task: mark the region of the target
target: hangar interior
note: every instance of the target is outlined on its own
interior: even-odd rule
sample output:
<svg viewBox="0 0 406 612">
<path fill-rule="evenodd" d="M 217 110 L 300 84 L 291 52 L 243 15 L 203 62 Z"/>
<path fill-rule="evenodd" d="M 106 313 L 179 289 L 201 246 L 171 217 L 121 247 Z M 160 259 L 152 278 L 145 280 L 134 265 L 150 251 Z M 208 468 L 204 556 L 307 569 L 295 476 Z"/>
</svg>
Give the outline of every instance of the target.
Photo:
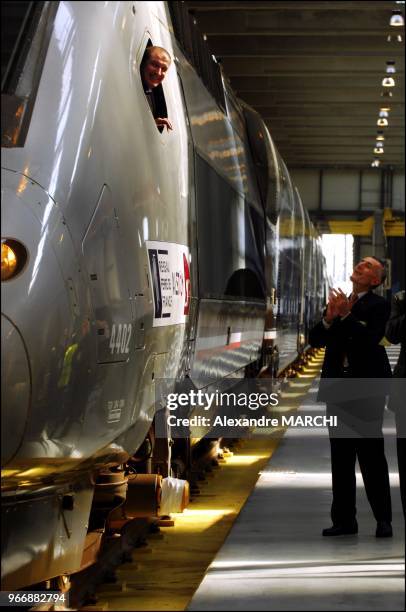
<svg viewBox="0 0 406 612">
<path fill-rule="evenodd" d="M 325 534 L 331 503 L 330 429 L 324 399 L 319 400 L 319 378 L 328 341 L 311 342 L 313 328 L 326 332 L 323 316 L 329 285 L 318 233 L 354 239 L 353 260 L 373 254 L 389 261 L 385 298 L 404 287 L 404 2 L 281 2 L 275 1 L 67 2 L 5 2 L 8 18 L 2 67 L 4 157 L 2 268 L 4 368 L 2 502 L 4 520 L 3 583 L 9 590 L 52 589 L 71 597 L 69 609 L 320 610 L 403 609 L 403 522 L 395 416 L 380 402 L 377 426 L 384 429 L 393 505 L 393 527 L 369 508 L 371 487 L 357 497 L 357 528 Z M 198 419 L 191 398 L 206 390 L 234 390 L 253 381 L 269 392 L 263 415 L 276 417 L 272 424 L 242 424 L 251 406 L 216 401 L 212 414 L 230 421 L 232 429 Z M 149 41 L 173 50 L 175 68 L 162 76 L 166 119 L 173 118 L 175 130 L 160 130 L 144 84 Z M 387 365 L 385 385 L 398 361 L 400 340 L 391 341 L 382 317 L 379 338 L 362 344 L 362 363 L 374 377 L 375 349 Z M 345 321 L 358 297 L 355 283 L 346 313 L 334 316 L 347 343 L 338 355 L 339 386 L 347 376 L 353 339 Z M 168 391 L 188 391 L 185 403 L 170 407 Z M 389 312 L 389 304 L 369 287 L 359 297 L 374 300 Z M 179 409 L 180 423 L 167 420 L 169 411 Z M 368 324 L 359 314 L 356 331 L 362 334 Z M 13 46 L 22 48 L 24 61 L 13 52 Z M 35 34 L 24 26 L 35 20 Z"/>
<path fill-rule="evenodd" d="M 372 252 L 393 261 L 391 284 L 395 291 L 404 287 L 404 213 L 405 209 L 404 140 L 404 26 L 390 26 L 392 13 L 403 8 L 402 2 L 289 2 L 243 1 L 231 2 L 191 0 L 185 3 L 209 47 L 220 63 L 238 97 L 250 104 L 261 114 L 297 185 L 303 202 L 321 233 L 350 233 L 354 235 L 354 261 Z M 388 88 L 381 83 L 387 75 L 394 77 L 395 85 Z M 379 141 L 384 143 L 383 152 L 376 152 Z"/>
</svg>

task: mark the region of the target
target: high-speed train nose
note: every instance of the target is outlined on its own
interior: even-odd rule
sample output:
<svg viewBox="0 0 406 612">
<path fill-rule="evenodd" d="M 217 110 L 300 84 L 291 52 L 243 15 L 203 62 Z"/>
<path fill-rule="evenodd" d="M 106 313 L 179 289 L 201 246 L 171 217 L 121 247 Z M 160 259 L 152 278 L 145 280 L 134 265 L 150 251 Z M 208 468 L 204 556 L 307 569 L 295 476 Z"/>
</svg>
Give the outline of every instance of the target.
<svg viewBox="0 0 406 612">
<path fill-rule="evenodd" d="M 31 386 L 28 357 L 23 340 L 18 330 L 6 315 L 1 316 L 1 346 L 2 350 L 1 371 L 2 382 L 1 397 L 2 401 L 1 412 L 1 423 L 2 427 L 1 440 L 1 464 L 3 468 L 16 453 L 22 440 L 28 415 L 31 390 Z"/>
</svg>

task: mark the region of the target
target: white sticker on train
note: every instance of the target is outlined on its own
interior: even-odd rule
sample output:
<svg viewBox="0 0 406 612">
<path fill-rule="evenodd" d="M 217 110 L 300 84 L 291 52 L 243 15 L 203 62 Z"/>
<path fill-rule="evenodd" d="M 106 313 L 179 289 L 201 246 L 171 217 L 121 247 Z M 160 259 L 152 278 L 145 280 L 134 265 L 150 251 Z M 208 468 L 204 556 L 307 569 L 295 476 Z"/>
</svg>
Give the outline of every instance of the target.
<svg viewBox="0 0 406 612">
<path fill-rule="evenodd" d="M 147 241 L 147 246 L 150 275 L 152 282 L 154 305 L 153 327 L 184 323 L 189 312 L 191 289 L 189 261 L 189 250 L 187 246 L 167 242 Z"/>
</svg>

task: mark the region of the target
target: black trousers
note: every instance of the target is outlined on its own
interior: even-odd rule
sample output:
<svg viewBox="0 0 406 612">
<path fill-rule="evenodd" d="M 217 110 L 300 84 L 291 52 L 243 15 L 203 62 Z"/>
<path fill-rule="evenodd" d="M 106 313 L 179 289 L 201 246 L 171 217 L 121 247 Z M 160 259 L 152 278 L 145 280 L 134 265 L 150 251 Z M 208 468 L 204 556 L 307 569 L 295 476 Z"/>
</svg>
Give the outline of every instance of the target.
<svg viewBox="0 0 406 612">
<path fill-rule="evenodd" d="M 397 438 L 397 449 L 398 465 L 400 485 L 400 490 L 403 512 L 403 513 L 406 518 L 406 438 Z"/>
<path fill-rule="evenodd" d="M 397 451 L 401 498 L 404 516 L 406 517 L 406 411 L 399 406 L 396 415 L 397 443 Z"/>
<path fill-rule="evenodd" d="M 331 516 L 333 524 L 345 524 L 352 523 L 356 516 L 356 480 L 355 471 L 357 458 L 359 464 L 367 496 L 376 521 L 392 521 L 390 489 L 388 467 L 384 451 L 384 442 L 382 434 L 382 426 L 384 402 L 380 397 L 368 402 L 369 406 L 368 413 L 370 417 L 374 414 L 374 425 L 371 429 L 371 421 L 368 421 L 365 431 L 367 435 L 360 434 L 360 421 L 357 417 L 355 434 L 350 437 L 344 437 L 349 433 L 348 424 L 353 422 L 345 417 L 340 419 L 343 413 L 339 411 L 339 421 L 338 430 L 329 429 L 330 437 L 332 474 L 333 500 L 331 510 Z M 328 404 L 327 409 L 327 415 L 337 414 L 337 406 Z M 346 406 L 345 413 L 351 406 Z"/>
<path fill-rule="evenodd" d="M 406 380 L 404 371 L 401 368 L 391 381 L 391 389 L 389 403 L 389 409 L 395 413 L 397 438 L 397 450 L 398 466 L 400 485 L 400 490 L 403 512 L 406 518 L 406 411 L 404 407 L 404 403 L 406 395 Z"/>
</svg>

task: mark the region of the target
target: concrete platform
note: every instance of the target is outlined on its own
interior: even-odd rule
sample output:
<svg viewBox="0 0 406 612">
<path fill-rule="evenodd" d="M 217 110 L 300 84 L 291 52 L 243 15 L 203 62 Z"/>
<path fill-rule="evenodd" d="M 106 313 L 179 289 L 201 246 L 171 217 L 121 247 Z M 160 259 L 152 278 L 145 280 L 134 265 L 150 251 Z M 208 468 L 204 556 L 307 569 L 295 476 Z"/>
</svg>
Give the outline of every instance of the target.
<svg viewBox="0 0 406 612">
<path fill-rule="evenodd" d="M 394 538 L 375 539 L 375 521 L 364 491 L 361 474 L 357 474 L 357 515 L 359 526 L 359 535 L 327 538 L 321 536 L 321 529 L 330 525 L 331 483 L 329 439 L 326 429 L 290 428 L 270 462 L 262 473 L 254 490 L 189 605 L 188 610 L 244 610 L 249 611 L 272 610 L 404 610 L 404 525 L 400 499 L 397 469 L 395 430 L 393 414 L 385 412 L 385 447 L 391 475 Z M 302 403 L 299 413 L 324 414 L 324 405 L 314 403 L 318 386 L 317 379 Z"/>
</svg>

